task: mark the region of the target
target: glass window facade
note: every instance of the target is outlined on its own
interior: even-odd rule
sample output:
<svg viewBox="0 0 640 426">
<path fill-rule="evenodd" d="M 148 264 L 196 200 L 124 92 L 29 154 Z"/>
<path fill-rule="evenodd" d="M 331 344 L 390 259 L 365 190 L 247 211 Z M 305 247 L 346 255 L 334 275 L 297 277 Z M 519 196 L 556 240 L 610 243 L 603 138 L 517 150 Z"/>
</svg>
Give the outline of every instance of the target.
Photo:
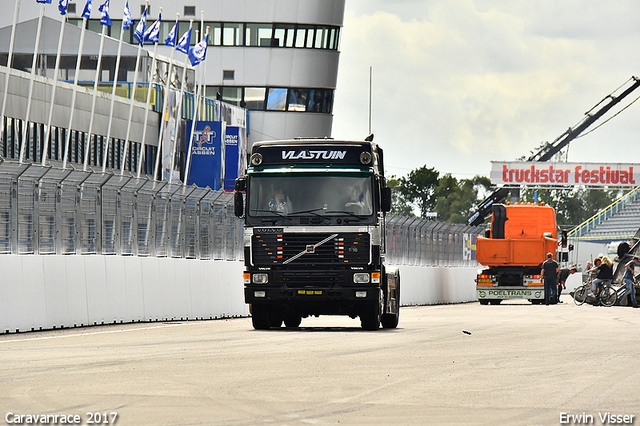
<svg viewBox="0 0 640 426">
<path fill-rule="evenodd" d="M 298 48 L 313 49 L 338 50 L 339 34 L 340 28 L 335 26 L 286 23 L 260 23 L 220 22 L 206 21 L 204 25 L 204 31 L 209 26 L 209 45 L 215 46 L 232 47 L 244 46 L 249 47 Z M 119 38 L 123 20 L 112 19 L 113 27 L 106 27 L 106 34 L 114 38 Z M 162 21 L 160 35 L 160 44 L 163 44 L 175 21 Z M 87 23 L 87 29 L 101 34 L 102 28 L 99 19 L 89 19 Z M 196 30 L 202 34 L 199 21 L 194 21 L 191 41 L 191 45 L 195 45 L 199 41 L 196 37 Z M 129 30 L 125 30 L 123 40 L 131 44 L 137 43 L 133 37 L 134 25 Z M 179 37 L 189 29 L 189 21 L 179 21 Z M 71 18 L 68 22 L 80 27 L 83 19 Z M 148 26 L 154 21 L 149 20 Z"/>
<path fill-rule="evenodd" d="M 315 88 L 292 88 L 217 86 L 207 86 L 206 93 L 209 98 L 218 98 L 222 101 L 254 111 L 278 111 L 324 113 L 332 113 L 333 89 Z"/>
</svg>

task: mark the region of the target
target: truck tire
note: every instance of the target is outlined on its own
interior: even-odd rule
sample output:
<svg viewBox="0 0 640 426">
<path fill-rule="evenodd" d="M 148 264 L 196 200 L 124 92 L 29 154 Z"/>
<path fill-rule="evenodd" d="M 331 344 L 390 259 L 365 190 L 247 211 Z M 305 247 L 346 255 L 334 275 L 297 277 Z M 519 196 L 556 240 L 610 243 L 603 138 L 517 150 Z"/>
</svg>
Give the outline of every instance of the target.
<svg viewBox="0 0 640 426">
<path fill-rule="evenodd" d="M 479 302 L 481 305 L 487 305 L 489 304 L 489 300 L 485 299 L 480 299 Z"/>
<path fill-rule="evenodd" d="M 284 323 L 287 328 L 298 328 L 301 322 L 301 317 L 299 314 L 291 313 L 290 313 L 285 315 L 284 319 Z"/>
<path fill-rule="evenodd" d="M 380 290 L 380 294 L 378 298 L 378 302 L 370 304 L 363 306 L 360 314 L 361 326 L 364 330 L 369 330 L 374 331 L 379 329 L 381 319 L 382 305 L 382 290 Z"/>
<path fill-rule="evenodd" d="M 394 306 L 395 304 L 395 314 L 391 313 L 386 313 L 382 315 L 381 322 L 383 328 L 397 328 L 399 320 L 400 296 L 400 279 L 399 272 L 396 271 L 396 285 L 394 297 L 395 297 Z"/>
<path fill-rule="evenodd" d="M 269 309 L 267 306 L 257 305 L 252 305 L 252 324 L 255 330 L 268 330 L 271 326 L 271 322 L 269 314 Z"/>
</svg>

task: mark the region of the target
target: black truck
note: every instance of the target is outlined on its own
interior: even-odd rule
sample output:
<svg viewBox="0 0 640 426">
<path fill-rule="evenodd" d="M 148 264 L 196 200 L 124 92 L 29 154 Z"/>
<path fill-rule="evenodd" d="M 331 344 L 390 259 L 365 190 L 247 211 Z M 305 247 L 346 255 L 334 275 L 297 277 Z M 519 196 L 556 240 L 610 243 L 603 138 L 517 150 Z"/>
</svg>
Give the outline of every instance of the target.
<svg viewBox="0 0 640 426">
<path fill-rule="evenodd" d="M 360 317 L 362 329 L 373 330 L 398 327 L 400 292 L 399 270 L 385 266 L 385 213 L 391 209 L 391 192 L 385 181 L 382 149 L 370 140 L 353 142 L 324 139 L 296 139 L 294 140 L 258 142 L 253 145 L 246 174 L 236 179 L 234 204 L 235 216 L 244 219 L 244 301 L 249 304 L 254 329 L 266 329 L 277 327 L 298 327 L 303 317 L 325 315 L 347 315 L 353 318 Z"/>
</svg>

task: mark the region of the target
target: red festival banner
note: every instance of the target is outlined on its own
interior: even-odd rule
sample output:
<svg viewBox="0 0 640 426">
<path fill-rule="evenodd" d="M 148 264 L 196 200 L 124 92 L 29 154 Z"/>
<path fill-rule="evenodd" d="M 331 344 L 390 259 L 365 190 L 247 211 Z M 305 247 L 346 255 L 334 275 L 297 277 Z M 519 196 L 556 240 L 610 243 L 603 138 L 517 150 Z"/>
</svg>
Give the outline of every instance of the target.
<svg viewBox="0 0 640 426">
<path fill-rule="evenodd" d="M 510 162 L 498 162 L 492 161 L 492 167 L 490 177 L 492 184 L 499 185 L 523 185 L 564 186 L 586 185 L 593 186 L 637 186 L 640 181 L 640 164 L 622 163 L 611 164 L 595 163 L 575 163 L 523 162 L 516 161 Z"/>
</svg>

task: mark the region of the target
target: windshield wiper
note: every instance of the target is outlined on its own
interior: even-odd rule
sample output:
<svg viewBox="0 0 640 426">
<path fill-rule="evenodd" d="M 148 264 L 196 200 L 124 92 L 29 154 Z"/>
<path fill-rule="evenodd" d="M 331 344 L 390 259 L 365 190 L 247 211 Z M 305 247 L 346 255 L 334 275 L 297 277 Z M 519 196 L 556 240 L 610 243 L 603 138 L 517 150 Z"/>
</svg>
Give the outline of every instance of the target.
<svg viewBox="0 0 640 426">
<path fill-rule="evenodd" d="M 346 211 L 328 211 L 325 213 L 336 214 L 345 214 L 358 219 L 359 220 L 363 220 L 367 218 L 369 216 L 365 215 L 358 215 L 352 212 Z"/>
<path fill-rule="evenodd" d="M 294 215 L 310 213 L 315 215 L 316 216 L 321 217 L 325 217 L 315 212 L 319 211 L 317 210 L 325 210 L 323 209 L 325 208 L 321 207 L 319 208 L 318 208 L 307 210 L 290 213 L 290 215 Z"/>
<path fill-rule="evenodd" d="M 293 220 L 285 214 L 281 212 L 272 210 L 253 210 L 253 212 L 258 213 L 270 213 L 284 219 Z M 266 221 L 272 221 L 276 218 L 269 219 L 266 219 L 262 218 L 263 222 Z"/>
</svg>

